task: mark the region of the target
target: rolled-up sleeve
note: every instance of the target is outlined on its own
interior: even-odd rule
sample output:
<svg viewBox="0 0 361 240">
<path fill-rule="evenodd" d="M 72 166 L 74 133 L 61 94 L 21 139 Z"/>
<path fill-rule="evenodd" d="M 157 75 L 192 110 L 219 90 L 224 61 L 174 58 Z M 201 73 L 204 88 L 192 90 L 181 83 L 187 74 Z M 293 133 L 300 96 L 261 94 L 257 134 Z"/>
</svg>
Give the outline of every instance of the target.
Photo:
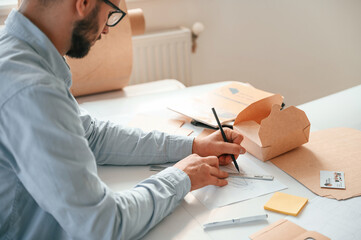
<svg viewBox="0 0 361 240">
<path fill-rule="evenodd" d="M 4 104 L 1 109 L 0 116 L 1 126 L 8 126 L 0 130 L 6 140 L 4 143 L 12 154 L 11 164 L 21 182 L 40 207 L 53 216 L 67 234 L 76 239 L 130 239 L 142 237 L 145 233 L 166 216 L 173 211 L 190 189 L 190 181 L 187 175 L 179 169 L 169 168 L 145 180 L 130 190 L 118 193 L 112 192 L 98 177 L 94 153 L 101 158 L 102 163 L 112 163 L 121 159 L 124 164 L 134 163 L 139 164 L 143 161 L 152 162 L 159 158 L 163 161 L 179 159 L 187 155 L 192 141 L 186 138 L 183 142 L 166 135 L 152 135 L 124 130 L 109 123 L 92 123 L 92 119 L 85 132 L 83 123 L 78 116 L 77 107 L 70 98 L 66 97 L 66 90 L 40 85 L 35 85 L 21 90 Z M 148 147 L 141 146 L 143 142 L 151 142 L 149 148 L 160 147 L 156 152 L 148 152 Z M 184 152 L 179 149 L 184 147 L 189 149 Z M 124 145 L 127 149 L 126 153 L 122 153 Z M 114 141 L 121 138 L 116 144 L 108 141 Z"/>
<path fill-rule="evenodd" d="M 100 121 L 93 118 L 82 109 L 81 119 L 85 132 L 85 137 L 89 140 L 89 145 L 95 156 L 98 164 L 133 165 L 140 165 L 171 162 L 179 161 L 192 153 L 193 137 L 177 136 L 155 131 L 146 133 L 139 129 L 135 128 L 130 128 L 123 126 L 114 124 L 110 122 Z"/>
</svg>

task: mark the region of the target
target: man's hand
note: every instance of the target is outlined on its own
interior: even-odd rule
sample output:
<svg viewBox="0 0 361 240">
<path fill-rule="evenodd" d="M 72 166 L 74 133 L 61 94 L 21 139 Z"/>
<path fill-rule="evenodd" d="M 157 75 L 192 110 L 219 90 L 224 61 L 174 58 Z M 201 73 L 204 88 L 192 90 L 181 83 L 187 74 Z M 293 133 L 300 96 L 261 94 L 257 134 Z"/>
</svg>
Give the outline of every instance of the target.
<svg viewBox="0 0 361 240">
<path fill-rule="evenodd" d="M 226 136 L 229 143 L 224 142 L 220 130 L 213 133 L 206 137 L 200 138 L 194 138 L 192 152 L 197 154 L 202 157 L 211 156 L 217 156 L 221 165 L 227 165 L 232 162 L 230 153 L 234 155 L 236 160 L 238 158 L 239 154 L 243 154 L 247 151 L 240 145 L 243 139 L 243 136 L 237 132 L 228 128 L 223 128 Z"/>
<path fill-rule="evenodd" d="M 208 185 L 223 186 L 227 185 L 229 183 L 224 178 L 228 177 L 228 173 L 220 170 L 219 167 L 219 162 L 217 157 L 213 156 L 205 157 L 201 157 L 196 154 L 192 154 L 175 164 L 174 167 L 175 167 L 183 171 L 189 176 L 191 183 L 191 191 Z"/>
</svg>

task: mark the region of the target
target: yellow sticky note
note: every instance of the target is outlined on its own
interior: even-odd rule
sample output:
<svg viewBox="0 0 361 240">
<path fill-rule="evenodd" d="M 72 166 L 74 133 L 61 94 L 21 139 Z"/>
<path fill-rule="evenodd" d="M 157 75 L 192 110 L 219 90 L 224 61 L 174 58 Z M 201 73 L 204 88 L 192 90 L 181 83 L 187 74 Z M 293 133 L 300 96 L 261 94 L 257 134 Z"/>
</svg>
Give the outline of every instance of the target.
<svg viewBox="0 0 361 240">
<path fill-rule="evenodd" d="M 276 192 L 271 198 L 264 206 L 264 209 L 281 213 L 289 215 L 297 216 L 298 214 L 308 201 L 308 199 L 306 198 L 288 194 L 280 192 Z"/>
</svg>

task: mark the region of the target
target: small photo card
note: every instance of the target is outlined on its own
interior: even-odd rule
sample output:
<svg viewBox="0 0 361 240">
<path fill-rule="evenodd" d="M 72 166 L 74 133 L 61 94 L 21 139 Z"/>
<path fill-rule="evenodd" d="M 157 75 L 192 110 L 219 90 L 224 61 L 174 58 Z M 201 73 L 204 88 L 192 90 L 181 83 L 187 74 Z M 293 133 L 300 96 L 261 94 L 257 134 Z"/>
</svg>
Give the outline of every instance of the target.
<svg viewBox="0 0 361 240">
<path fill-rule="evenodd" d="M 320 171 L 320 187 L 324 188 L 328 188 L 345 189 L 345 183 L 344 172 L 336 171 Z"/>
</svg>

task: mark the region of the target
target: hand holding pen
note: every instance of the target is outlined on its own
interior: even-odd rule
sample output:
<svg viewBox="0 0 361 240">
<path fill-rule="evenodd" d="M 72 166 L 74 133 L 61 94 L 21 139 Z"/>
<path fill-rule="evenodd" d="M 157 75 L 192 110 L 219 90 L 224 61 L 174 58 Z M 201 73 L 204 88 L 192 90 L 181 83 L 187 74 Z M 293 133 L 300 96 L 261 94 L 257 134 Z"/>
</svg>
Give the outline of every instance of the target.
<svg viewBox="0 0 361 240">
<path fill-rule="evenodd" d="M 216 120 L 219 127 L 219 129 L 221 132 L 224 142 L 229 142 L 225 133 L 220 122 L 217 114 L 214 107 L 213 109 L 212 107 L 212 110 Z M 239 172 L 240 172 L 237 162 L 233 154 L 231 154 L 231 157 L 233 162 L 235 166 L 238 171 Z"/>
<path fill-rule="evenodd" d="M 228 141 L 230 142 L 225 142 L 222 135 L 220 131 L 217 131 L 205 137 L 201 138 L 197 137 L 194 141 L 193 146 L 193 153 L 196 153 L 201 156 L 217 156 L 219 160 L 219 165 L 227 165 L 231 163 L 232 159 L 231 155 L 234 155 L 235 159 L 238 158 L 239 154 L 243 154 L 247 151 L 240 145 L 243 139 L 243 136 L 237 132 L 229 128 L 224 128 L 223 130 L 225 134 Z"/>
<path fill-rule="evenodd" d="M 219 168 L 219 165 L 228 165 L 232 161 L 231 155 L 234 159 L 234 156 L 238 157 L 238 154 L 245 153 L 245 149 L 240 145 L 243 139 L 242 135 L 235 131 L 230 129 L 224 129 L 223 134 L 229 142 L 225 142 L 220 130 L 205 137 L 197 137 L 193 140 L 192 149 L 192 154 L 176 163 L 173 167 L 180 169 L 188 175 L 191 182 L 191 191 L 208 185 L 224 186 L 228 183 L 226 179 L 229 175 L 227 172 L 223 171 Z"/>
</svg>

